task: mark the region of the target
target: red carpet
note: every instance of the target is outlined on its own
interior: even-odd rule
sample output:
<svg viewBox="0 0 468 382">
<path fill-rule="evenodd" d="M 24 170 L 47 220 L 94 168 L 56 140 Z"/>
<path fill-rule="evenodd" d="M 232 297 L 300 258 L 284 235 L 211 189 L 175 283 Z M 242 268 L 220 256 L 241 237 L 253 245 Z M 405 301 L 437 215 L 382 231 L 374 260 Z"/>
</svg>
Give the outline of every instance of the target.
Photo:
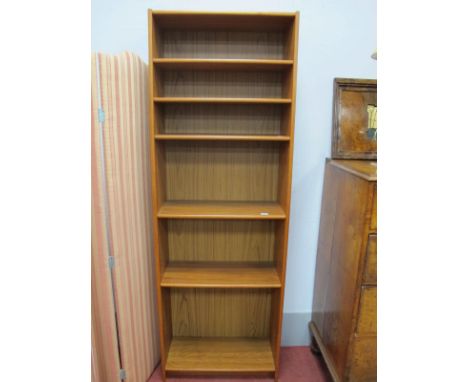
<svg viewBox="0 0 468 382">
<path fill-rule="evenodd" d="M 329 382 L 331 380 L 327 372 L 322 359 L 311 353 L 310 347 L 285 347 L 281 349 L 280 362 L 281 362 L 280 377 L 280 382 Z M 270 382 L 274 379 L 256 378 L 220 378 L 216 377 L 210 378 L 195 377 L 193 378 L 168 378 L 167 382 L 201 382 L 205 381 L 214 382 Z M 159 368 L 157 368 L 148 382 L 162 382 L 161 378 Z"/>
</svg>

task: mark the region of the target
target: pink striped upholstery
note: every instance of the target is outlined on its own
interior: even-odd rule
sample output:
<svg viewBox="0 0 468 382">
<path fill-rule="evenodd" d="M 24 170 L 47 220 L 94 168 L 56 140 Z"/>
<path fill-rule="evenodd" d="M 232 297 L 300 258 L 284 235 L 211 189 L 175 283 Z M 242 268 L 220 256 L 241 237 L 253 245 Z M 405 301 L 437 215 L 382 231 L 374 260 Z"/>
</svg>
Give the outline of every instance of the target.
<svg viewBox="0 0 468 382">
<path fill-rule="evenodd" d="M 148 118 L 147 65 L 133 54 L 124 53 L 117 56 L 100 54 L 92 56 L 92 170 L 93 262 L 93 378 L 95 382 L 118 381 L 118 365 L 116 335 L 113 329 L 112 304 L 110 289 L 110 272 L 107 266 L 107 250 L 105 204 L 108 199 L 110 215 L 109 223 L 110 249 L 115 258 L 114 274 L 117 317 L 121 350 L 122 364 L 129 382 L 146 382 L 159 360 L 158 340 L 152 250 L 152 232 L 149 148 Z M 104 148 L 107 188 L 107 199 L 103 187 L 100 138 L 99 134 L 96 59 L 99 63 L 102 106 L 105 113 L 104 130 Z"/>
<path fill-rule="evenodd" d="M 92 322 L 92 382 L 121 381 L 116 378 L 119 371 L 119 365 L 117 347 L 117 341 L 111 296 L 111 287 L 109 273 L 105 256 L 105 241 L 98 239 L 101 235 L 96 232 L 100 224 L 96 224 L 96 220 L 100 220 L 101 218 L 95 209 L 95 199 L 93 192 L 92 199 L 93 210 L 92 217 Z M 93 154 L 92 162 L 93 170 L 93 175 L 96 162 Z M 93 190 L 95 185 L 93 176 Z"/>
</svg>

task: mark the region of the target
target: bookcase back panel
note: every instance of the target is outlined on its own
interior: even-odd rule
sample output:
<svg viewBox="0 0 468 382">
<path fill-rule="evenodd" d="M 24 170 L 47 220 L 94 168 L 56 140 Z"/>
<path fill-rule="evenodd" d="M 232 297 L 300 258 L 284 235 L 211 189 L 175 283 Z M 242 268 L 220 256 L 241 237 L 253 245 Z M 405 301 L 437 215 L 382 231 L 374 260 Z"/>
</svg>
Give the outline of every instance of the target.
<svg viewBox="0 0 468 382">
<path fill-rule="evenodd" d="M 275 221 L 267 221 L 243 220 L 239 221 L 219 220 L 167 220 L 168 248 L 168 259 L 169 263 L 182 262 L 212 262 L 221 263 L 234 262 L 264 264 L 273 264 L 274 260 L 275 228 Z"/>
<path fill-rule="evenodd" d="M 248 337 L 265 338 L 269 336 L 270 332 L 271 298 L 271 290 L 266 289 L 205 289 L 183 288 L 171 288 L 172 324 L 173 336 L 206 337 Z"/>
<path fill-rule="evenodd" d="M 237 31 L 233 30 L 229 31 L 219 30 L 161 30 L 160 56 L 166 58 L 216 58 L 249 59 L 281 59 L 285 58 L 285 33 L 282 31 Z"/>
<path fill-rule="evenodd" d="M 201 201 L 265 201 L 272 202 L 277 201 L 278 193 L 279 161 L 279 144 L 270 142 L 165 142 L 166 199 L 170 201 L 182 201 L 186 200 Z"/>
<path fill-rule="evenodd" d="M 254 105 L 220 104 L 168 104 L 163 106 L 155 106 L 158 110 L 161 116 L 160 133 L 177 134 L 227 134 L 276 135 L 281 134 L 281 128 L 283 119 L 284 105 L 264 105 L 260 104 Z"/>
<path fill-rule="evenodd" d="M 160 89 L 158 96 L 175 97 L 236 97 L 259 98 L 281 98 L 283 94 L 283 72 L 279 71 L 233 71 L 213 70 L 209 71 L 199 70 L 164 70 L 160 72 L 158 89 Z"/>
</svg>

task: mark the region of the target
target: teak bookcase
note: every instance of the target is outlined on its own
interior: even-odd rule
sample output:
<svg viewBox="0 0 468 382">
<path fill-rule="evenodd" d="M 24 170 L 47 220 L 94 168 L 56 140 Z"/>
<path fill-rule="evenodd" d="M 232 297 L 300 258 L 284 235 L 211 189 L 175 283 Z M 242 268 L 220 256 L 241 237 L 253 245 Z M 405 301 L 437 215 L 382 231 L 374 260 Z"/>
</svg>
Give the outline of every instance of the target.
<svg viewBox="0 0 468 382">
<path fill-rule="evenodd" d="M 159 308 L 162 367 L 163 378 L 178 374 L 266 374 L 278 380 L 278 374 L 290 204 L 297 60 L 298 13 L 211 13 L 150 11 L 149 28 L 150 133 L 154 141 L 151 150 L 157 291 Z"/>
</svg>

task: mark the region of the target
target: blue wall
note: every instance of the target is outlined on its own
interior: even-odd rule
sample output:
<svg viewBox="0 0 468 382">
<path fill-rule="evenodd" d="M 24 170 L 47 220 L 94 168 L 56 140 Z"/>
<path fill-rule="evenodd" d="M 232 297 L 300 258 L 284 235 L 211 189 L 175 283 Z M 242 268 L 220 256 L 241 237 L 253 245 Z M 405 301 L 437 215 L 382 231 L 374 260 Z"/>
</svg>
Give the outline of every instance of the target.
<svg viewBox="0 0 468 382">
<path fill-rule="evenodd" d="M 237 11 L 300 11 L 299 53 L 294 164 L 293 173 L 291 216 L 283 340 L 284 345 L 308 345 L 307 325 L 311 311 L 316 251 L 319 223 L 324 164 L 325 158 L 330 155 L 331 138 L 332 82 L 334 77 L 376 78 L 376 62 L 369 57 L 376 48 L 376 0 L 300 0 L 292 1 L 270 0 L 196 0 L 147 1 L 137 0 L 92 0 L 92 50 L 115 54 L 126 50 L 137 53 L 147 62 L 147 9 L 178 10 Z"/>
</svg>

